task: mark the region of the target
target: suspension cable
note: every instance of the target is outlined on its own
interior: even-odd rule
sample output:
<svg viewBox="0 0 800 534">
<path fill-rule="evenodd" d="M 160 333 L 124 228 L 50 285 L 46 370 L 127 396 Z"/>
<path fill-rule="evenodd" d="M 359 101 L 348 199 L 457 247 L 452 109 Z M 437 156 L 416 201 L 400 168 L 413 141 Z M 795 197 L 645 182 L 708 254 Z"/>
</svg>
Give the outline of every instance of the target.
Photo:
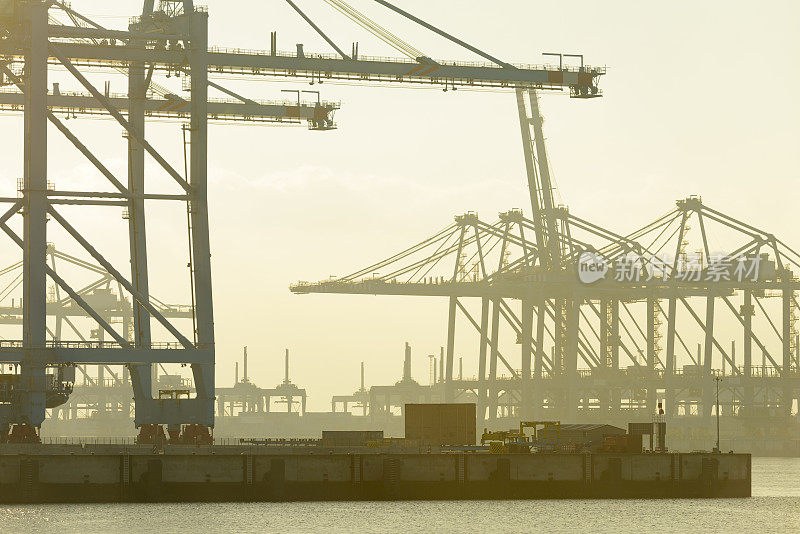
<svg viewBox="0 0 800 534">
<path fill-rule="evenodd" d="M 415 60 L 421 57 L 425 57 L 424 53 L 407 43 L 391 32 L 382 27 L 365 15 L 348 4 L 343 0 L 323 0 L 329 5 L 346 16 L 371 33 L 403 54 Z"/>
</svg>

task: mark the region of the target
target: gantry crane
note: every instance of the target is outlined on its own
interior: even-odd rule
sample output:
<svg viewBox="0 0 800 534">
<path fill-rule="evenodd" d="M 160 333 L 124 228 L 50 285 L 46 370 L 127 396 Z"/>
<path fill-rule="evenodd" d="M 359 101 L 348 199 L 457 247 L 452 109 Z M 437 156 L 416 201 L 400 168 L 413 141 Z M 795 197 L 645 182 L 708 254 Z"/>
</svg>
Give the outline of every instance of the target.
<svg viewBox="0 0 800 534">
<path fill-rule="evenodd" d="M 516 418 L 573 419 L 580 416 L 621 422 L 653 415 L 659 400 L 665 402 L 667 419 L 676 421 L 696 415 L 701 428 L 708 427 L 713 407 L 714 377 L 724 376 L 724 412 L 752 421 L 775 412 L 786 420 L 800 394 L 800 341 L 798 335 L 800 254 L 774 235 L 705 205 L 699 197 L 683 198 L 665 215 L 629 234 L 620 234 L 578 217 L 557 203 L 545 143 L 536 87 L 516 86 L 516 92 L 531 210 L 529 219 L 519 209 L 501 213 L 495 222 L 484 222 L 474 212 L 456 216 L 454 224 L 387 259 L 337 279 L 291 285 L 293 293 L 328 293 L 439 296 L 448 299 L 445 399 L 453 402 L 460 391 L 474 391 L 479 397 L 479 418 L 496 419 L 500 396 L 512 399 Z M 461 314 L 479 333 L 477 380 L 454 381 L 456 319 Z M 499 349 L 501 322 L 510 326 L 519 346 L 519 367 Z M 587 258 L 597 258 L 607 271 L 594 281 L 582 282 L 578 275 Z M 736 336 L 729 350 L 714 325 L 727 320 Z M 715 232 L 732 244 L 729 253 L 715 254 L 710 241 Z M 761 266 L 752 278 L 733 280 L 738 265 Z M 480 317 L 474 317 L 463 303 L 471 297 L 481 300 Z M 743 357 L 736 362 L 735 342 L 742 343 Z M 690 347 L 692 336 L 701 340 L 696 354 Z M 503 380 L 498 374 L 498 363 L 511 375 Z M 760 350 L 763 364 L 758 367 L 755 352 Z M 769 298 L 780 303 L 769 308 Z"/>
<path fill-rule="evenodd" d="M 293 53 L 278 52 L 274 32 L 270 51 L 208 48 L 208 12 L 188 1 L 144 1 L 142 13 L 124 29 L 107 29 L 61 1 L 7 0 L 0 3 L 0 70 L 3 84 L 14 87 L 18 94 L 0 94 L 0 106 L 24 112 L 24 175 L 18 197 L 1 198 L 11 206 L 0 217 L 0 227 L 23 251 L 22 340 L 1 346 L 3 363 L 20 364 L 21 378 L 12 403 L 0 405 L 0 425 L 4 430 L 13 424 L 20 440 L 38 440 L 38 429 L 45 416 L 46 368 L 70 363 L 127 364 L 131 374 L 135 403 L 135 423 L 143 438 L 158 435 L 160 425 L 168 425 L 172 436 L 183 426 L 191 436 L 206 435 L 213 426 L 215 344 L 214 340 L 207 188 L 207 133 L 209 120 L 272 120 L 307 119 L 314 129 L 331 129 L 330 115 L 337 106 L 329 104 L 271 106 L 244 97 L 209 79 L 218 74 L 252 77 L 352 80 L 362 83 L 423 84 L 447 87 L 511 87 L 568 90 L 573 97 L 597 97 L 601 68 L 524 67 L 502 62 L 383 0 L 375 1 L 493 62 L 481 65 L 435 60 L 404 47 L 408 60 L 360 57 L 355 46 L 349 57 L 334 45 L 338 55 L 308 54 L 300 47 Z M 187 203 L 190 250 L 190 274 L 195 320 L 193 332 L 185 334 L 164 316 L 149 296 L 145 204 L 155 200 Z M 46 264 L 47 219 L 67 232 L 132 297 L 134 334 L 132 343 L 114 329 L 69 283 Z M 131 276 L 126 276 L 69 221 L 58 206 L 119 206 L 127 210 Z M 48 277 L 93 318 L 114 342 L 76 347 L 61 340 L 47 341 L 46 281 Z M 128 140 L 128 177 L 121 181 L 59 117 L 57 113 L 110 115 L 120 126 Z M 48 122 L 64 135 L 112 186 L 110 191 L 55 190 L 47 166 Z M 185 173 L 176 169 L 148 139 L 145 128 L 147 116 L 163 116 L 187 120 L 188 148 Z M 150 365 L 159 362 L 191 365 L 197 397 L 164 401 L 151 397 Z M 84 73 L 87 68 L 123 71 L 128 79 L 128 95 L 118 96 L 97 88 Z M 145 187 L 145 159 L 148 155 L 179 187 L 178 194 L 152 194 Z M 167 73 L 187 79 L 188 99 L 159 90 L 153 76 Z M 49 89 L 53 68 L 66 69 L 69 77 L 83 87 L 85 94 L 64 93 L 58 84 Z M 386 38 L 387 34 L 340 0 L 330 4 Z M 155 319 L 176 341 L 167 343 L 153 342 L 150 325 Z M 236 100 L 216 104 L 208 98 L 209 89 L 215 89 Z M 20 237 L 8 224 L 18 214 L 22 214 L 24 234 Z M 55 11 L 69 18 L 68 24 L 57 21 Z M 330 44 L 334 44 L 313 21 L 312 25 Z"/>
<path fill-rule="evenodd" d="M 674 209 L 631 233 L 621 235 L 594 224 L 562 208 L 558 212 L 560 269 L 546 269 L 539 261 L 549 252 L 540 250 L 533 237 L 540 223 L 527 218 L 518 210 L 501 213 L 496 221 L 483 221 L 474 212 L 458 216 L 451 225 L 397 254 L 340 278 L 291 285 L 295 294 L 317 293 L 432 296 L 447 299 L 478 334 L 478 378 L 457 380 L 446 370 L 453 363 L 445 361 L 445 398 L 453 402 L 464 392 L 477 394 L 479 417 L 496 420 L 500 398 L 512 399 L 514 418 L 590 419 L 623 424 L 632 419 L 649 417 L 663 400 L 669 420 L 697 430 L 710 426 L 715 377 L 722 377 L 722 413 L 739 418 L 739 424 L 760 432 L 766 422 L 782 421 L 785 429 L 792 406 L 800 394 L 800 345 L 797 331 L 800 281 L 793 273 L 800 263 L 800 255 L 775 235 L 717 211 L 694 196 L 677 202 Z M 608 259 L 609 275 L 587 283 L 579 279 L 580 258 L 588 252 Z M 710 256 L 710 236 L 727 234 L 735 244 L 727 257 Z M 508 327 L 518 343 L 519 361 L 500 343 Z M 454 314 L 448 316 L 447 359 L 453 354 L 456 333 Z M 746 278 L 736 279 L 737 268 L 758 265 Z M 634 271 L 617 270 L 628 258 L 635 258 Z M 686 250 L 697 244 L 702 254 L 693 262 Z M 472 298 L 481 302 L 477 317 L 466 305 Z M 672 250 L 675 262 L 664 262 L 658 252 Z M 723 336 L 736 335 L 729 343 Z M 698 340 L 697 352 L 690 348 Z"/>
</svg>

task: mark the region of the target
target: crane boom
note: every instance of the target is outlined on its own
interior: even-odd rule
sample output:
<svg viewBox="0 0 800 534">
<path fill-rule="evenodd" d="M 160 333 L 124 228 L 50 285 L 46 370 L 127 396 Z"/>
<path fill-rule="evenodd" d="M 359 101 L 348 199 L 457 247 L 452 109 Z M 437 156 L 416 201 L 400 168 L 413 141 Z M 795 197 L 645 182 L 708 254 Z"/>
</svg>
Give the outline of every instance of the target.
<svg viewBox="0 0 800 534">
<path fill-rule="evenodd" d="M 210 120 L 252 122 L 288 123 L 306 121 L 313 127 L 329 125 L 333 128 L 332 113 L 339 108 L 338 103 L 323 102 L 319 105 L 303 103 L 297 104 L 290 102 L 252 102 L 216 101 L 208 100 L 208 116 Z M 90 94 L 75 93 L 51 94 L 47 98 L 48 108 L 54 111 L 77 115 L 90 115 L 107 114 L 107 110 Z M 155 97 L 144 100 L 144 111 L 146 116 L 168 118 L 182 118 L 189 112 L 190 102 L 176 95 L 168 95 L 164 98 Z M 9 111 L 22 111 L 24 104 L 24 93 L 17 91 L 0 91 L 0 110 Z M 122 95 L 109 95 L 109 100 L 115 108 L 121 111 L 128 111 L 129 99 Z"/>
<path fill-rule="evenodd" d="M 418 60 L 361 56 L 357 59 L 346 59 L 330 54 L 293 53 L 235 49 L 210 48 L 207 55 L 209 73 L 298 77 L 317 79 L 353 80 L 361 82 L 396 82 L 501 88 L 520 87 L 557 90 L 568 89 L 573 97 L 599 96 L 598 78 L 606 72 L 604 67 L 571 67 L 516 65 L 514 69 L 500 67 L 489 63 L 438 61 L 422 58 Z M 164 48 L 144 48 L 111 44 L 107 41 L 98 44 L 74 41 L 54 42 L 61 55 L 81 66 L 126 67 L 132 63 L 143 62 L 160 70 L 177 71 L 187 66 L 187 52 L 180 47 Z M 102 30 L 50 25 L 48 33 L 68 39 L 97 38 Z M 13 40 L 0 41 L 0 55 L 20 61 L 24 54 L 23 43 Z M 142 34 L 122 31 L 108 31 L 118 39 L 138 39 Z M 152 40 L 165 41 L 164 37 L 155 35 Z M 166 38 L 185 37 L 178 34 L 171 34 Z M 51 54 L 50 63 L 57 63 L 56 58 Z"/>
</svg>

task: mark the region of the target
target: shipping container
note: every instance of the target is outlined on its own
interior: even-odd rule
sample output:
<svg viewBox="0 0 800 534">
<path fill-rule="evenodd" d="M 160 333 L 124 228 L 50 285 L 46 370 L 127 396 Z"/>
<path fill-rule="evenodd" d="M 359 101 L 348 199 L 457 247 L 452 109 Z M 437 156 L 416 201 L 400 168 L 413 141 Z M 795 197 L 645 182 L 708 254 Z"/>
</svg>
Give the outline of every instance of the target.
<svg viewBox="0 0 800 534">
<path fill-rule="evenodd" d="M 405 435 L 406 439 L 417 441 L 421 444 L 439 446 L 445 445 L 456 446 L 467 446 L 476 444 L 476 405 L 472 403 L 464 404 L 405 404 Z"/>
</svg>

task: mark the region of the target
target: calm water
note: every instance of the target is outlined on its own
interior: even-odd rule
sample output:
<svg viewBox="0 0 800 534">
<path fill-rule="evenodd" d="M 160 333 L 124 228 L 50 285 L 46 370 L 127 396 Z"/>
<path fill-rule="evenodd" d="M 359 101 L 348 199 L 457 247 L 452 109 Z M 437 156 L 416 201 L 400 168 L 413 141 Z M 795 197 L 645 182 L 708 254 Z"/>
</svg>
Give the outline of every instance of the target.
<svg viewBox="0 0 800 534">
<path fill-rule="evenodd" d="M 0 531 L 17 533 L 38 532 L 85 533 L 256 532 L 438 532 L 510 533 L 539 531 L 558 532 L 704 532 L 800 532 L 800 459 L 753 458 L 753 497 L 748 499 L 692 500 L 579 500 L 557 501 L 485 501 L 329 503 L 181 504 L 117 504 L 0 506 Z"/>
</svg>

